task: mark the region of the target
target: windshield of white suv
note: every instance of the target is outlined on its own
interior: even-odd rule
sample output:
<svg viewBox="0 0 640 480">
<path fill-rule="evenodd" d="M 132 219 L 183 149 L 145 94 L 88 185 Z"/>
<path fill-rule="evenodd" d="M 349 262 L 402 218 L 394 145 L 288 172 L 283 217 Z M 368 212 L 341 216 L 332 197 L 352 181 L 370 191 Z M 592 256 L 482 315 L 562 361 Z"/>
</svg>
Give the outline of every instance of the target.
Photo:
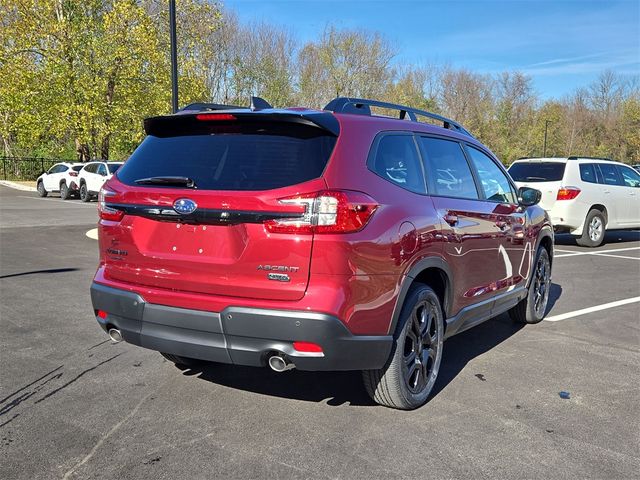
<svg viewBox="0 0 640 480">
<path fill-rule="evenodd" d="M 521 182 L 543 182 L 560 181 L 563 177 L 565 169 L 565 163 L 557 162 L 518 162 L 511 165 L 508 171 L 514 181 Z"/>
</svg>

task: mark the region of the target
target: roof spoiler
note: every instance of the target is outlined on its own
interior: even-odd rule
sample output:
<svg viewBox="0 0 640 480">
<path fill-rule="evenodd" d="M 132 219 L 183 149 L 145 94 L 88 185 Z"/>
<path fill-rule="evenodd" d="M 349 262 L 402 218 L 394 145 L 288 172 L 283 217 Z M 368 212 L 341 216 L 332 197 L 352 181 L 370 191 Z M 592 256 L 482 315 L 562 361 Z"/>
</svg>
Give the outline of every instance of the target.
<svg viewBox="0 0 640 480">
<path fill-rule="evenodd" d="M 340 132 L 339 122 L 333 114 L 327 112 L 279 110 L 275 109 L 254 110 L 246 109 L 228 109 L 209 112 L 200 110 L 194 111 L 183 111 L 175 115 L 171 115 L 151 117 L 144 120 L 144 127 L 146 134 L 161 137 L 192 134 L 201 130 L 208 124 L 212 124 L 229 129 L 239 125 L 256 125 L 268 123 L 291 124 L 304 125 L 322 130 L 329 134 L 337 137 Z"/>
</svg>

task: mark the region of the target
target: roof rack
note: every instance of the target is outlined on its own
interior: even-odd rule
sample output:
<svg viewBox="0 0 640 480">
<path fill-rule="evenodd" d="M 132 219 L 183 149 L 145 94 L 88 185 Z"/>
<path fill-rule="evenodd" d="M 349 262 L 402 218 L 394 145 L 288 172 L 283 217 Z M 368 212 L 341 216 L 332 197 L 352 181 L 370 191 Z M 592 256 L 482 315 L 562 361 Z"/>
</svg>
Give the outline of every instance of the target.
<svg viewBox="0 0 640 480">
<path fill-rule="evenodd" d="M 440 115 L 426 111 L 402 105 L 367 99 L 341 97 L 337 97 L 327 104 L 323 110 L 331 111 L 335 113 L 345 113 L 365 115 L 371 116 L 371 106 L 395 110 L 399 110 L 399 119 L 403 120 L 408 116 L 411 121 L 418 122 L 416 115 L 423 116 L 437 121 L 442 122 L 444 128 L 459 132 L 473 138 L 473 135 L 456 122 Z"/>
<path fill-rule="evenodd" d="M 570 156 L 569 155 L 568 160 L 576 160 L 583 159 L 592 160 L 611 161 L 613 162 L 614 160 L 605 157 L 601 157 L 581 156 Z"/>
</svg>

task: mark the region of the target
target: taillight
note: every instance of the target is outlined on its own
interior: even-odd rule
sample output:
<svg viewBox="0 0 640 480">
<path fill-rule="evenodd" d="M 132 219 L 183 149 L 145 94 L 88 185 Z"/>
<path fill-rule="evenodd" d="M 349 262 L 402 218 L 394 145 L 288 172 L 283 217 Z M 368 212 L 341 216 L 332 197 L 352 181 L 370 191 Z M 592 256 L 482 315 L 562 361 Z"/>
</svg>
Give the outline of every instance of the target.
<svg viewBox="0 0 640 480">
<path fill-rule="evenodd" d="M 120 221 L 123 217 L 125 212 L 106 206 L 106 198 L 110 197 L 115 195 L 115 193 L 103 187 L 100 191 L 98 197 L 98 210 L 100 219 L 104 220 L 115 221 Z"/>
<path fill-rule="evenodd" d="M 337 191 L 329 190 L 279 199 L 279 202 L 284 205 L 299 206 L 302 210 L 299 216 L 277 219 L 265 221 L 266 230 L 273 233 L 294 233 L 299 234 L 322 233 L 349 233 L 361 230 L 367 223 L 378 206 L 373 199 L 362 193 L 350 191 Z"/>
<path fill-rule="evenodd" d="M 300 352 L 309 353 L 323 353 L 323 350 L 321 346 L 315 343 L 302 341 L 293 342 L 293 347 L 296 351 Z"/>
<path fill-rule="evenodd" d="M 200 114 L 196 115 L 196 119 L 202 121 L 231 121 L 236 120 L 235 116 L 231 114 L 216 114 L 210 113 L 212 114 Z"/>
<path fill-rule="evenodd" d="M 72 177 L 76 177 L 78 176 L 78 172 L 74 171 L 70 171 L 72 172 L 69 172 L 69 175 Z"/>
<path fill-rule="evenodd" d="M 578 187 L 561 187 L 558 191 L 557 196 L 557 200 L 571 200 L 576 198 L 581 191 Z"/>
</svg>

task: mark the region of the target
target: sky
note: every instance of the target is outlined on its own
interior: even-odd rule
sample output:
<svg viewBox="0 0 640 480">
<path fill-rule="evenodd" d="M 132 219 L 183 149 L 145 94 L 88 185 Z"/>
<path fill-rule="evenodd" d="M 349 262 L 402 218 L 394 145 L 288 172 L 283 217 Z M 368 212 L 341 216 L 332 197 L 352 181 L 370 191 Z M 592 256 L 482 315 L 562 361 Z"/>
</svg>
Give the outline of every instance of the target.
<svg viewBox="0 0 640 480">
<path fill-rule="evenodd" d="M 425 0 L 401 1 L 385 0 L 223 0 L 224 7 L 235 11 L 241 22 L 264 21 L 288 28 L 300 42 L 317 39 L 328 24 L 339 27 L 380 31 L 392 42 L 397 52 L 394 62 L 400 66 L 404 63 L 423 64 L 444 64 L 488 74 L 515 69 L 531 76 L 537 93 L 543 98 L 560 98 L 591 82 L 606 68 L 625 75 L 640 75 L 640 0 L 474 0 Z"/>
</svg>

